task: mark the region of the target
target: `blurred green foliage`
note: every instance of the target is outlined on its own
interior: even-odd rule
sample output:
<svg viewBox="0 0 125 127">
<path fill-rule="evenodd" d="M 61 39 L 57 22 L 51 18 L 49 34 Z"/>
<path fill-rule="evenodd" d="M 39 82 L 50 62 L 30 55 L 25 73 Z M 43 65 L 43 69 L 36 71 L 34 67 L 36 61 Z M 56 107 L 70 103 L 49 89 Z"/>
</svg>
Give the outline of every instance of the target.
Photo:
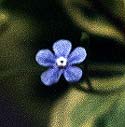
<svg viewBox="0 0 125 127">
<path fill-rule="evenodd" d="M 0 11 L 0 92 L 7 97 L 13 102 L 20 106 L 21 110 L 27 113 L 32 119 L 34 127 L 111 127 L 124 127 L 125 123 L 125 90 L 124 92 L 125 84 L 125 54 L 125 12 L 125 4 L 123 0 L 98 0 L 94 1 L 86 0 L 74 0 L 54 1 L 48 0 L 44 2 L 39 0 L 38 1 L 28 0 L 27 1 L 21 0 L 16 1 L 6 0 L 0 1 L 1 6 Z M 39 77 L 43 70 L 44 69 L 36 65 L 34 58 L 37 51 L 42 48 L 49 48 L 52 46 L 53 42 L 61 38 L 65 38 L 70 40 L 73 42 L 73 46 L 85 46 L 88 50 L 88 56 L 87 60 L 88 68 L 88 76 L 95 91 L 88 91 L 88 82 L 84 75 L 81 82 L 76 84 L 69 84 L 62 79 L 59 83 L 49 88 L 41 84 Z M 85 70 L 84 65 L 80 66 Z M 85 41 L 89 38 L 89 42 Z"/>
<path fill-rule="evenodd" d="M 105 36 L 111 38 L 116 39 L 119 41 L 124 43 L 125 39 L 124 35 L 125 31 L 125 20 L 124 5 L 123 0 L 109 0 L 111 1 L 105 0 L 98 0 L 94 1 L 86 0 L 64 0 L 63 3 L 63 4 L 69 15 L 72 19 L 80 28 L 85 30 L 93 34 L 101 36 Z"/>
</svg>

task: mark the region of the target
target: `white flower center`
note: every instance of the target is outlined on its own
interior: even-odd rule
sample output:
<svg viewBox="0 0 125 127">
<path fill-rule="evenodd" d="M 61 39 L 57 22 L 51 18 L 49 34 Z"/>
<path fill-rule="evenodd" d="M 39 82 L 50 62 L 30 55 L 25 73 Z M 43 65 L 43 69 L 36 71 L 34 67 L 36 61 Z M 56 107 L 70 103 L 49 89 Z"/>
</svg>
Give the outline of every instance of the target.
<svg viewBox="0 0 125 127">
<path fill-rule="evenodd" d="M 67 64 L 67 59 L 63 57 L 58 57 L 60 58 L 57 58 L 56 62 L 57 66 L 61 67 L 65 67 Z"/>
</svg>

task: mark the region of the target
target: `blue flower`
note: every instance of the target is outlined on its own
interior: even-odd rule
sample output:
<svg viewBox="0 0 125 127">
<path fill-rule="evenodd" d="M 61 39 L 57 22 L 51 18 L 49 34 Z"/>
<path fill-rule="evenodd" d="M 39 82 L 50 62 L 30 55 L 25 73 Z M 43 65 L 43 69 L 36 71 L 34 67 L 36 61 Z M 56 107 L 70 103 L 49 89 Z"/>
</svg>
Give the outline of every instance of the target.
<svg viewBox="0 0 125 127">
<path fill-rule="evenodd" d="M 53 49 L 54 53 L 47 49 L 43 49 L 41 50 L 37 53 L 35 58 L 38 64 L 45 67 L 49 67 L 49 69 L 47 71 L 43 72 L 41 76 L 41 80 L 45 85 L 49 86 L 58 82 L 62 74 L 64 75 L 65 79 L 69 82 L 75 82 L 80 80 L 82 76 L 82 70 L 78 67 L 77 67 L 73 65 L 78 64 L 84 61 L 87 55 L 86 50 L 82 47 L 78 47 L 76 48 L 71 52 L 72 45 L 70 41 L 66 40 L 57 40 L 53 45 Z"/>
</svg>

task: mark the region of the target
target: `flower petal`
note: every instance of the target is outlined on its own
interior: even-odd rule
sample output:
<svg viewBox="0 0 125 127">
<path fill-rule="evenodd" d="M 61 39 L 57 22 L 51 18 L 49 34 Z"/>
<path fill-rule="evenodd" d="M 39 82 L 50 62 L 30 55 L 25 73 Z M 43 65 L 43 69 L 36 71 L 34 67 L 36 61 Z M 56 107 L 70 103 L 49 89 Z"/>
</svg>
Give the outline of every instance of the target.
<svg viewBox="0 0 125 127">
<path fill-rule="evenodd" d="M 72 64 L 76 64 L 80 63 L 84 61 L 87 55 L 86 50 L 85 49 L 81 47 L 78 47 L 74 49 L 70 55 L 68 59 L 68 61 L 72 66 Z"/>
<path fill-rule="evenodd" d="M 53 66 L 55 62 L 55 57 L 51 51 L 47 49 L 42 50 L 38 51 L 38 53 L 37 53 L 35 58 L 38 64 L 42 65 L 43 66 Z"/>
<path fill-rule="evenodd" d="M 82 75 L 82 70 L 78 67 L 74 66 L 71 66 L 67 67 L 67 68 L 64 72 L 64 76 L 67 81 L 72 82 L 79 81 L 81 79 Z"/>
<path fill-rule="evenodd" d="M 72 46 L 71 42 L 67 40 L 59 40 L 55 42 L 53 46 L 53 51 L 54 51 L 56 56 L 61 57 L 59 56 L 67 57 L 69 54 L 71 50 Z"/>
<path fill-rule="evenodd" d="M 42 73 L 41 77 L 41 81 L 47 86 L 49 86 L 53 84 L 58 82 L 61 76 L 62 72 L 63 71 L 58 68 L 52 68 L 50 69 L 49 69 L 46 71 Z"/>
</svg>

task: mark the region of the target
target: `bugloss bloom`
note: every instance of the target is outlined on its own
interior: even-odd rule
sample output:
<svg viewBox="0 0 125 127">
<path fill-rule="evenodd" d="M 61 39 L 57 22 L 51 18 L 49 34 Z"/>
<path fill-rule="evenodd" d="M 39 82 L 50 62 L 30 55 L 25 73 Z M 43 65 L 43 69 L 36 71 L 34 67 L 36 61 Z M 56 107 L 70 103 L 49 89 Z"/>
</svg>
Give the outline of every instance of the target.
<svg viewBox="0 0 125 127">
<path fill-rule="evenodd" d="M 72 45 L 70 41 L 66 40 L 57 40 L 53 45 L 53 49 L 54 53 L 47 49 L 43 49 L 39 51 L 38 52 L 35 58 L 38 64 L 45 67 L 49 67 L 49 69 L 47 71 L 43 72 L 41 76 L 41 80 L 45 85 L 49 86 L 58 82 L 62 74 L 64 75 L 65 79 L 69 82 L 75 82 L 80 80 L 82 76 L 82 70 L 78 67 L 77 67 L 73 65 L 78 64 L 84 61 L 86 57 L 87 56 L 86 51 L 83 47 L 78 47 L 76 48 L 71 52 Z"/>
</svg>

